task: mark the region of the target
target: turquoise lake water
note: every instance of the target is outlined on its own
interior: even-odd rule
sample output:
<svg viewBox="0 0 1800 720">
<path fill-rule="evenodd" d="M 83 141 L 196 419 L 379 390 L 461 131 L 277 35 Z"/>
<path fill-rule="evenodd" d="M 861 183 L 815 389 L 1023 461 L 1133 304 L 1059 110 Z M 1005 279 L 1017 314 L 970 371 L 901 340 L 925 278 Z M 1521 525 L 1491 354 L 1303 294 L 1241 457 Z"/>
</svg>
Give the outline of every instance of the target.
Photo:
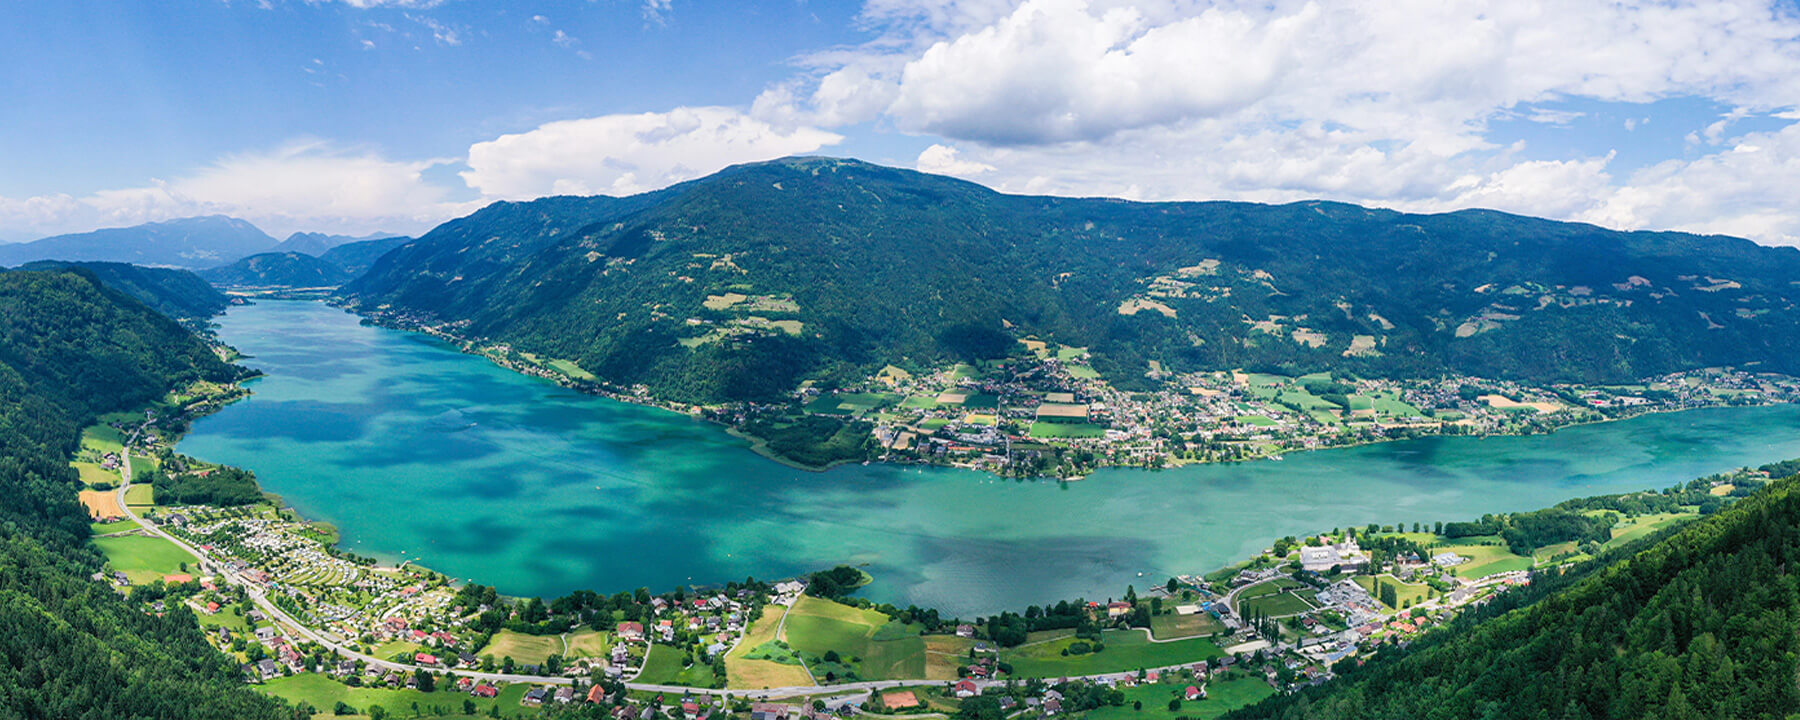
<svg viewBox="0 0 1800 720">
<path fill-rule="evenodd" d="M 1800 456 L 1800 406 L 1710 409 L 1649 416 L 1528 437 L 1436 438 L 1289 455 L 1286 460 L 1188 467 L 1166 471 L 1104 470 L 1079 483 L 1017 482 L 963 470 L 874 465 L 841 467 L 820 474 L 795 470 L 760 457 L 716 426 L 674 413 L 588 396 L 503 369 L 424 335 L 360 325 L 357 317 L 316 302 L 266 302 L 230 309 L 218 334 L 268 375 L 251 383 L 254 395 L 196 423 L 179 448 L 185 454 L 253 469 L 264 486 L 307 515 L 337 524 L 349 550 L 392 560 L 407 559 L 514 594 L 552 596 L 583 588 L 605 592 L 785 576 L 842 563 L 863 564 L 878 580 L 863 593 L 877 600 L 934 607 L 967 616 L 1079 596 L 1099 599 L 1240 559 L 1278 537 L 1349 525 L 1468 519 L 1489 512 L 1534 509 L 1574 497 L 1672 485 L 1712 472 Z"/>
</svg>

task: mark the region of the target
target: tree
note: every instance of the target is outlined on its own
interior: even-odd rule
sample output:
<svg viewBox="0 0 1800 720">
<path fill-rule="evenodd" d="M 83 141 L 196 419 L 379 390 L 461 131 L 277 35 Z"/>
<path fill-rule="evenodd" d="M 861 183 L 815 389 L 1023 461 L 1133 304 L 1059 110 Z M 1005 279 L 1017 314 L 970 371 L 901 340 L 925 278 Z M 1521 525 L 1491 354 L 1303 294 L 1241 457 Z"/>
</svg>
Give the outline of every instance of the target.
<svg viewBox="0 0 1800 720">
<path fill-rule="evenodd" d="M 367 714 L 370 720 L 385 720 L 389 717 L 386 709 L 379 705 L 372 705 L 367 708 Z"/>
<path fill-rule="evenodd" d="M 1168 710 L 1172 712 L 1179 711 L 1181 707 L 1181 700 L 1178 698 L 1172 698 L 1167 705 Z"/>
<path fill-rule="evenodd" d="M 421 668 L 414 671 L 414 679 L 418 690 L 422 692 L 433 692 L 435 689 L 435 677 L 427 670 Z"/>
</svg>

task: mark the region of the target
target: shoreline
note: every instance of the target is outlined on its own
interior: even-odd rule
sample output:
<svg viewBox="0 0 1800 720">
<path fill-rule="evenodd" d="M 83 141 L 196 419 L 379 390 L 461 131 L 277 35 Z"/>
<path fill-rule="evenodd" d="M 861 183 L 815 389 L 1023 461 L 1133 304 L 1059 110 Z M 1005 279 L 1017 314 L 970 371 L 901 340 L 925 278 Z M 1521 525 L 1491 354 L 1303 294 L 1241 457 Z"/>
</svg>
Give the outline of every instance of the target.
<svg viewBox="0 0 1800 720">
<path fill-rule="evenodd" d="M 296 302 L 321 302 L 358 317 L 364 324 L 437 338 L 465 354 L 480 356 L 497 366 L 521 375 L 543 379 L 579 393 L 638 406 L 668 411 L 723 427 L 729 436 L 747 441 L 752 452 L 792 469 L 820 474 L 842 465 L 860 462 L 853 459 L 838 460 L 824 466 L 809 465 L 786 457 L 769 449 L 767 440 L 742 431 L 739 426 L 710 416 L 711 407 L 677 402 L 612 389 L 601 381 L 585 381 L 536 365 L 527 370 L 491 351 L 510 346 L 485 344 L 413 323 L 368 315 L 334 299 L 281 299 Z M 1461 433 L 1443 432 L 1444 427 L 1456 427 L 1440 422 L 1435 429 L 1408 436 L 1360 439 L 1342 443 L 1287 448 L 1231 459 L 1172 459 L 1167 465 L 1156 466 L 1121 463 L 1100 464 L 1073 478 L 1046 474 L 1023 476 L 1006 475 L 980 463 L 941 462 L 925 459 L 915 462 L 898 462 L 878 456 L 865 461 L 898 466 L 916 465 L 976 470 L 998 478 L 1069 482 L 1089 477 L 1096 471 L 1108 468 L 1163 470 L 1195 465 L 1226 464 L 1265 460 L 1278 461 L 1287 454 L 1356 447 L 1436 437 L 1522 437 L 1555 433 L 1566 428 L 1623 421 L 1654 414 L 1665 414 L 1712 408 L 1794 405 L 1800 401 L 1782 402 L 1763 401 L 1750 403 L 1722 403 L 1666 408 L 1626 408 L 1618 416 L 1578 419 L 1550 424 L 1545 432 L 1503 432 Z M 1047 440 L 1022 437 L 1020 442 L 1049 444 Z"/>
</svg>

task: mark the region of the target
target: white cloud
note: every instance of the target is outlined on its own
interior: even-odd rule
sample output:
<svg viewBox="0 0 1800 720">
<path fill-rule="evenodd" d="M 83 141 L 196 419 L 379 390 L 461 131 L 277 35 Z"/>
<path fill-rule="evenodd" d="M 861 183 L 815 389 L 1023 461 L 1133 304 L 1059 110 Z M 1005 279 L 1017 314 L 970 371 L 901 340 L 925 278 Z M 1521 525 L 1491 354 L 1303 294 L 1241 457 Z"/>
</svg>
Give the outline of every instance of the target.
<svg viewBox="0 0 1800 720">
<path fill-rule="evenodd" d="M 1690 160 L 1671 160 L 1640 170 L 1577 218 L 1612 227 L 1670 229 L 1737 235 L 1770 243 L 1800 245 L 1800 208 L 1791 189 L 1800 186 L 1800 125 L 1791 125 L 1779 131 L 1749 134 L 1735 139 L 1722 151 Z"/>
<path fill-rule="evenodd" d="M 710 173 L 729 165 L 809 152 L 842 141 L 840 135 L 810 127 L 781 128 L 728 107 L 693 107 L 661 113 L 622 114 L 547 123 L 527 132 L 507 135 L 469 147 L 468 170 L 460 174 L 467 184 L 489 197 L 517 199 L 556 194 L 627 194 L 657 188 Z"/>
<path fill-rule="evenodd" d="M 916 161 L 916 169 L 922 172 L 960 176 L 970 176 L 993 171 L 994 166 L 983 163 L 959 159 L 957 150 L 950 146 L 935 144 L 921 152 Z"/>
<path fill-rule="evenodd" d="M 425 181 L 422 172 L 446 160 L 392 161 L 372 152 L 344 150 L 318 140 L 295 141 L 272 151 L 231 155 L 193 173 L 169 180 L 154 180 L 140 187 L 103 190 L 79 198 L 64 194 L 18 199 L 0 198 L 0 225 L 17 241 L 46 235 L 217 213 L 244 218 L 277 235 L 298 230 L 361 232 L 383 228 L 415 232 L 474 209 L 475 205 L 447 201 L 448 190 Z"/>
<path fill-rule="evenodd" d="M 664 23 L 671 8 L 672 0 L 643 0 L 641 12 L 645 20 L 658 24 Z"/>
</svg>

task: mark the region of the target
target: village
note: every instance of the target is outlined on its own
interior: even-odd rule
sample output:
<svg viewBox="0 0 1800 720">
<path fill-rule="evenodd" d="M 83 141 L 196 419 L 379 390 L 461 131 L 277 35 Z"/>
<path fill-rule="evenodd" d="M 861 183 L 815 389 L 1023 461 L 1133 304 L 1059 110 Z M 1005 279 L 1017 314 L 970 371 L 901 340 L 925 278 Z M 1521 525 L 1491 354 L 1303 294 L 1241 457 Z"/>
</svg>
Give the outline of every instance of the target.
<svg viewBox="0 0 1800 720">
<path fill-rule="evenodd" d="M 828 391 L 803 386 L 795 395 L 803 412 L 867 424 L 875 448 L 870 454 L 885 462 L 922 462 L 977 468 L 1004 475 L 1077 478 L 1101 466 L 1169 467 L 1183 464 L 1283 457 L 1292 452 L 1434 435 L 1543 434 L 1564 426 L 1625 418 L 1645 413 L 1728 405 L 1800 402 L 1800 378 L 1719 368 L 1676 373 L 1628 385 L 1556 385 L 1536 387 L 1514 382 L 1463 376 L 1411 380 L 1369 379 L 1324 372 L 1296 377 L 1239 371 L 1173 374 L 1154 369 L 1144 380 L 1155 389 L 1126 391 L 1107 383 L 1092 367 L 1085 351 L 1026 338 L 1027 356 L 979 365 L 961 364 L 922 376 L 889 366 L 855 389 Z M 759 414 L 754 410 L 724 414 L 726 422 L 742 422 Z"/>
</svg>

